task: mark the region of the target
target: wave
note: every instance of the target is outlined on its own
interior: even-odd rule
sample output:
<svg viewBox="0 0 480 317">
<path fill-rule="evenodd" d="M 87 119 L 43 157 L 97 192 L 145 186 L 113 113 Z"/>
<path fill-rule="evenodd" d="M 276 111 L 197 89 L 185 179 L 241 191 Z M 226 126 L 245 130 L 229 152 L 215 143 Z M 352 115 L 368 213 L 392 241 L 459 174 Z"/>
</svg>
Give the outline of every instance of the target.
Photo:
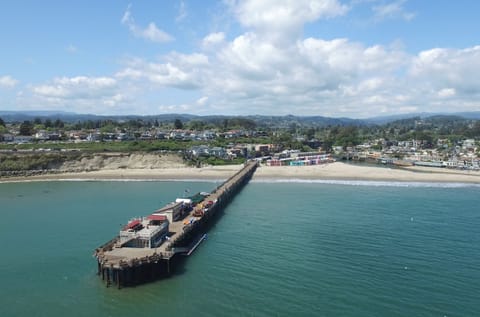
<svg viewBox="0 0 480 317">
<path fill-rule="evenodd" d="M 355 186 L 386 187 L 400 187 L 423 188 L 465 188 L 469 187 L 480 188 L 480 184 L 476 183 L 444 182 L 414 182 L 392 181 L 346 180 L 315 180 L 288 178 L 290 179 L 276 178 L 263 178 L 259 179 L 253 179 L 249 182 L 256 183 L 293 183 L 316 184 L 336 185 Z M 192 182 L 215 183 L 223 183 L 225 179 L 215 179 L 207 178 L 203 179 L 195 178 L 183 178 L 179 179 L 171 178 L 90 178 L 63 178 L 61 179 L 34 179 L 10 180 L 6 179 L 0 181 L 0 184 L 5 183 L 19 183 L 42 182 Z"/>
<path fill-rule="evenodd" d="M 379 181 L 357 180 L 319 180 L 297 179 L 266 178 L 260 179 L 255 179 L 250 182 L 257 183 L 296 183 L 319 184 L 336 185 L 359 186 L 388 187 L 401 187 L 424 188 L 460 188 L 473 187 L 480 188 L 480 184 L 472 183 L 463 183 L 441 182 L 413 182 L 391 181 Z"/>
<path fill-rule="evenodd" d="M 33 179 L 11 180 L 1 180 L 0 184 L 5 183 L 22 183 L 45 182 L 192 182 L 215 183 L 221 183 L 225 181 L 224 179 L 212 179 L 208 178 L 204 179 L 193 178 L 191 179 L 157 178 L 62 178 L 60 179 Z"/>
</svg>

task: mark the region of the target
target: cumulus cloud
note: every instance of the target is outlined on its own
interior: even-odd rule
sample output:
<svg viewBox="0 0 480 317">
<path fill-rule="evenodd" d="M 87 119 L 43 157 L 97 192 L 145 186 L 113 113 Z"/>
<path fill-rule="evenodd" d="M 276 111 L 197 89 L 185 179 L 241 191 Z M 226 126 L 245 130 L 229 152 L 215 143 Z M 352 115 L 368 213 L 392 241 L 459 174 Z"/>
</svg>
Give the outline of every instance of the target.
<svg viewBox="0 0 480 317">
<path fill-rule="evenodd" d="M 410 73 L 413 78 L 417 78 L 425 84 L 433 89 L 443 91 L 439 96 L 446 96 L 447 92 L 465 95 L 480 95 L 480 78 L 478 75 L 480 72 L 480 46 L 463 49 L 453 49 L 437 48 L 420 52 L 414 59 L 410 68 Z"/>
<path fill-rule="evenodd" d="M 347 5 L 342 5 L 336 0 L 267 0 L 261 1 L 247 0 L 236 3 L 235 12 L 239 20 L 243 25 L 257 29 L 282 30 L 300 27 L 307 22 L 311 22 L 321 18 L 329 18 L 345 14 L 348 9 Z"/>
<path fill-rule="evenodd" d="M 135 90 L 120 82 L 116 79 L 111 77 L 97 77 L 78 76 L 74 77 L 59 77 L 43 84 L 29 86 L 29 90 L 17 98 L 17 104 L 30 108 L 34 105 L 40 105 L 42 109 L 60 109 L 74 111 L 81 113 L 89 112 L 94 113 L 115 113 L 127 111 L 132 112 L 131 106 L 133 101 L 132 97 L 135 93 Z M 137 109 L 140 111 L 145 109 Z"/>
<path fill-rule="evenodd" d="M 161 43 L 170 41 L 174 40 L 172 36 L 166 32 L 158 28 L 154 22 L 150 22 L 147 27 L 143 28 L 136 24 L 134 19 L 131 13 L 131 5 L 129 5 L 126 10 L 121 20 L 121 23 L 127 26 L 132 34 L 136 37 L 145 39 L 149 41 Z"/>
<path fill-rule="evenodd" d="M 217 53 L 214 65 L 218 65 L 205 88 L 209 95 L 220 98 L 231 107 L 235 104 L 237 109 L 251 107 L 251 112 L 260 110 L 272 113 L 280 111 L 286 113 L 297 112 L 310 113 L 315 109 L 324 111 L 329 107 L 335 108 L 336 105 L 347 102 L 355 105 L 355 97 L 365 93 L 365 86 L 376 93 L 385 89 L 385 85 L 390 84 L 390 76 L 405 64 L 406 54 L 400 51 L 380 46 L 366 47 L 359 43 L 351 42 L 346 39 L 337 39 L 329 41 L 312 38 L 299 41 L 292 47 L 280 47 L 264 42 L 253 33 L 248 33 L 236 38 Z M 380 98 L 374 99 L 380 104 Z M 382 100 L 389 99 L 385 96 Z"/>
<path fill-rule="evenodd" d="M 243 1 L 232 1 L 230 5 L 239 22 L 244 26 L 252 29 L 260 35 L 268 37 L 271 41 L 280 42 L 298 38 L 305 23 L 312 22 L 322 18 L 331 18 L 345 14 L 348 10 L 348 6 L 342 4 L 336 0 L 266 0 L 262 1 L 248 0 Z"/>
<path fill-rule="evenodd" d="M 116 77 L 121 79 L 138 81 L 141 80 L 146 80 L 156 85 L 164 87 L 174 87 L 182 89 L 195 89 L 202 86 L 204 70 L 209 64 L 209 60 L 207 56 L 200 53 L 188 54 L 173 53 L 165 56 L 165 62 L 148 62 L 142 59 L 134 59 L 128 62 L 128 66 L 116 74 Z"/>
<path fill-rule="evenodd" d="M 422 52 L 415 56 L 410 55 L 394 44 L 390 47 L 379 45 L 366 46 L 361 43 L 343 39 L 326 40 L 315 38 L 298 39 L 292 46 L 284 46 L 269 42 L 254 32 L 246 32 L 227 43 L 223 37 L 219 48 L 206 54 L 189 54 L 171 53 L 163 57 L 163 61 L 151 62 L 137 59 L 116 75 L 118 79 L 134 80 L 137 84 L 144 81 L 156 87 L 196 90 L 203 94 L 203 98 L 192 100 L 192 104 L 208 106 L 212 112 L 219 111 L 231 113 L 311 114 L 336 115 L 342 114 L 357 117 L 363 117 L 375 114 L 389 113 L 422 107 L 431 111 L 440 111 L 449 104 L 436 104 L 431 100 L 457 100 L 458 92 L 480 87 L 477 75 L 480 70 L 478 64 L 478 47 L 461 50 L 438 49 Z M 468 84 L 462 81 L 468 73 L 470 79 Z M 194 111 L 199 111 L 194 107 L 190 107 Z M 161 109 L 171 109 L 165 106 Z"/>
<path fill-rule="evenodd" d="M 92 99 L 106 95 L 111 95 L 111 91 L 116 87 L 116 80 L 108 77 L 94 77 L 78 76 L 76 77 L 63 77 L 54 79 L 51 83 L 35 86 L 32 87 L 33 93 L 39 96 L 50 98 L 73 99 L 71 98 Z"/>
<path fill-rule="evenodd" d="M 473 107 L 478 97 L 465 97 L 479 94 L 480 47 L 461 49 L 431 49 L 412 56 L 394 42 L 390 45 L 367 45 L 344 38 L 339 38 L 327 40 L 315 37 L 303 38 L 301 30 L 305 24 L 319 19 L 330 18 L 346 14 L 349 7 L 336 0 L 268 1 L 228 1 L 232 13 L 246 31 L 227 41 L 225 32 L 208 33 L 199 44 L 204 52 L 187 54 L 172 52 L 155 61 L 132 59 L 115 76 L 116 80 L 128 81 L 138 85 L 168 89 L 172 88 L 199 92 L 201 96 L 181 105 L 164 105 L 162 109 L 188 109 L 199 111 L 198 106 L 226 113 L 317 114 L 362 117 L 385 113 L 395 113 L 414 109 L 428 111 L 443 111 L 456 102 L 467 109 Z M 379 17 L 390 18 L 401 16 L 406 17 L 405 0 L 381 4 L 377 1 L 373 1 Z"/>
<path fill-rule="evenodd" d="M 0 88 L 14 88 L 19 82 L 19 81 L 12 77 L 8 75 L 3 75 L 5 76 L 0 76 Z"/>
</svg>

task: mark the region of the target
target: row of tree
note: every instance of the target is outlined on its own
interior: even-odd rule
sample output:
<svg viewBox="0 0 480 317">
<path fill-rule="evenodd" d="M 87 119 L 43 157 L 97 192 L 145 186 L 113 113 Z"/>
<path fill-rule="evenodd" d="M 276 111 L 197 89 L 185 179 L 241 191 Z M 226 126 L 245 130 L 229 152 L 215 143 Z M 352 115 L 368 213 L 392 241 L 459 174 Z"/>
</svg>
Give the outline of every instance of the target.
<svg viewBox="0 0 480 317">
<path fill-rule="evenodd" d="M 22 131 L 27 133 L 33 129 L 64 129 L 68 130 L 99 129 L 104 128 L 112 130 L 117 129 L 130 130 L 134 130 L 156 128 L 165 128 L 200 130 L 212 129 L 213 130 L 228 130 L 237 129 L 254 130 L 257 126 L 254 120 L 238 117 L 226 119 L 211 119 L 208 121 L 195 119 L 185 122 L 177 118 L 173 122 L 169 121 L 159 122 L 157 119 L 153 120 L 144 120 L 139 118 L 122 121 L 108 119 L 106 120 L 90 120 L 80 121 L 73 123 L 65 123 L 60 119 L 52 120 L 48 118 L 43 120 L 40 118 L 36 118 L 32 121 L 28 120 L 21 123 L 23 127 Z M 0 118 L 0 126 L 5 126 L 5 122 Z"/>
</svg>

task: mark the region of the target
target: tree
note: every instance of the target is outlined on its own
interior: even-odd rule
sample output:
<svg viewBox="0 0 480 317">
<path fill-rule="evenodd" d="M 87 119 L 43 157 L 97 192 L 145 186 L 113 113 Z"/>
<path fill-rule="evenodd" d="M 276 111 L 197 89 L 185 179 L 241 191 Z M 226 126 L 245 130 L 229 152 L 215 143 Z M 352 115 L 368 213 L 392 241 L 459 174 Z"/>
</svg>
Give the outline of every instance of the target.
<svg viewBox="0 0 480 317">
<path fill-rule="evenodd" d="M 198 120 L 193 120 L 188 123 L 190 129 L 198 131 L 203 130 L 204 130 L 205 126 L 206 125 L 204 121 Z"/>
<path fill-rule="evenodd" d="M 5 123 L 1 117 L 0 119 L 0 134 L 4 134 L 8 132 L 7 128 L 6 127 Z"/>
<path fill-rule="evenodd" d="M 49 128 L 53 127 L 52 121 L 50 119 L 46 119 L 44 124 L 45 128 Z"/>
<path fill-rule="evenodd" d="M 468 129 L 465 134 L 468 137 L 472 138 L 479 137 L 480 135 L 480 121 L 478 121 L 473 124 L 471 128 L 472 129 Z"/>
<path fill-rule="evenodd" d="M 30 121 L 26 120 L 20 126 L 20 130 L 19 128 L 20 135 L 25 136 L 30 136 L 32 135 L 34 131 L 33 130 L 33 125 Z"/>
<path fill-rule="evenodd" d="M 175 118 L 174 124 L 174 128 L 177 129 L 183 129 L 183 124 L 181 120 L 177 118 L 176 120 Z"/>
<path fill-rule="evenodd" d="M 345 127 L 340 127 L 337 129 L 332 129 L 332 133 L 335 130 L 336 133 L 332 135 L 334 138 L 336 142 L 335 141 L 336 144 L 344 147 L 357 145 L 361 143 L 359 136 L 358 129 L 358 127 L 352 126 L 347 126 Z"/>
<path fill-rule="evenodd" d="M 57 128 L 64 128 L 64 124 L 62 120 L 58 119 L 56 119 L 54 123 L 54 127 Z"/>
<path fill-rule="evenodd" d="M 111 133 L 115 132 L 115 126 L 111 123 L 109 123 L 104 125 L 100 128 L 100 132 L 103 133 Z"/>
<path fill-rule="evenodd" d="M 315 130 L 314 128 L 310 128 L 308 129 L 307 129 L 305 133 L 307 140 L 310 140 L 314 138 L 315 136 Z"/>
<path fill-rule="evenodd" d="M 37 117 L 35 118 L 34 119 L 34 125 L 41 125 L 42 123 L 42 122 L 41 118 Z"/>
</svg>

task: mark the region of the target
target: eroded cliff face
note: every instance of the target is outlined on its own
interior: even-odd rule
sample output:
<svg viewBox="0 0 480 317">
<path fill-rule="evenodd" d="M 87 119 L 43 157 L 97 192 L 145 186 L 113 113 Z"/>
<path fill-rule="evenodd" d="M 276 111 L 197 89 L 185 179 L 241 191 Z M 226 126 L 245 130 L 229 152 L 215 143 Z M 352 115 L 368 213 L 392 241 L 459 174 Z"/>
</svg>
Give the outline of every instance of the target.
<svg viewBox="0 0 480 317">
<path fill-rule="evenodd" d="M 2 158 L 0 172 L 0 176 L 25 176 L 50 173 L 58 173 L 77 172 L 120 169 L 151 169 L 172 168 L 185 167 L 186 165 L 178 154 L 156 153 L 79 153 L 66 155 L 59 153 L 50 153 L 48 154 L 14 154 Z"/>
<path fill-rule="evenodd" d="M 77 172 L 98 170 L 121 169 L 147 169 L 170 168 L 182 167 L 186 166 L 180 156 L 173 154 L 161 154 L 139 153 L 125 154 L 127 153 L 116 153 L 112 154 L 97 154 L 85 156 L 73 161 L 66 161 L 57 169 L 62 172 Z"/>
</svg>

